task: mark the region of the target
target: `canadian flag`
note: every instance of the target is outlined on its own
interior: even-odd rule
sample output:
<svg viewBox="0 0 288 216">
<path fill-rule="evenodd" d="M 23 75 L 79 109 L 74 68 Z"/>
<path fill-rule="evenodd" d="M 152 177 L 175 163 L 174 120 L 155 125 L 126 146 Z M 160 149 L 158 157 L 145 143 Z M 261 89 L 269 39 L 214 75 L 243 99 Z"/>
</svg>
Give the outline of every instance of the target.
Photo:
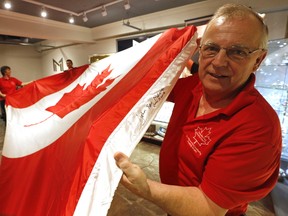
<svg viewBox="0 0 288 216">
<path fill-rule="evenodd" d="M 7 117 L 7 122 L 2 159 L 0 169 L 0 215 L 29 216 L 95 215 L 99 216 L 106 215 L 109 208 L 122 173 L 116 166 L 113 156 L 116 151 L 121 151 L 130 155 L 166 99 L 188 60 L 197 47 L 196 42 L 197 35 L 195 26 L 191 26 L 180 29 L 171 29 L 122 52 L 116 53 L 100 61 L 38 80 L 19 90 L 6 99 Z"/>
</svg>

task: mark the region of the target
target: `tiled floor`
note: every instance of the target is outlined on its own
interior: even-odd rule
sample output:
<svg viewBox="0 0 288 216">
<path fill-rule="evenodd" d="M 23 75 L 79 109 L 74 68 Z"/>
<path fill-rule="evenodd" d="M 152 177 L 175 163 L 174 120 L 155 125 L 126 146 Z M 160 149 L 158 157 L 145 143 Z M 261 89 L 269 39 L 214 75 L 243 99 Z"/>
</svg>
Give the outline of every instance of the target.
<svg viewBox="0 0 288 216">
<path fill-rule="evenodd" d="M 121 185 L 119 185 L 108 213 L 108 216 L 166 216 L 167 214 L 159 208 L 153 204 L 143 199 L 138 197 L 127 190 Z M 148 178 L 159 181 L 158 168 L 159 157 L 158 157 L 160 146 L 158 145 L 142 141 L 137 146 L 131 156 L 131 161 L 139 165 L 147 173 Z M 264 199 L 258 202 L 251 203 L 247 212 L 247 216 L 275 216 L 270 196 L 269 196 Z M 2 152 L 5 129 L 4 125 L 2 120 L 0 120 L 0 152 Z"/>
</svg>

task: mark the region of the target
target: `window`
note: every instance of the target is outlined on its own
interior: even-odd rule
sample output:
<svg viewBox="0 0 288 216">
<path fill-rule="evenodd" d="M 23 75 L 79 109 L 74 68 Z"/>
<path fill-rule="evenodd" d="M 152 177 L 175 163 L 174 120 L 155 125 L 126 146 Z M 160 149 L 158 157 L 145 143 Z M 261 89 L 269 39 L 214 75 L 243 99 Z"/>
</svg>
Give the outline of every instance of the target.
<svg viewBox="0 0 288 216">
<path fill-rule="evenodd" d="M 266 99 L 276 111 L 279 117 L 281 125 L 282 131 L 283 142 L 283 146 L 281 158 L 281 168 L 285 173 L 288 177 L 288 39 L 284 39 L 280 40 L 270 41 L 269 42 L 268 54 L 262 65 L 256 73 L 256 83 L 255 85 L 258 90 Z M 286 183 L 288 184 L 288 178 Z"/>
</svg>

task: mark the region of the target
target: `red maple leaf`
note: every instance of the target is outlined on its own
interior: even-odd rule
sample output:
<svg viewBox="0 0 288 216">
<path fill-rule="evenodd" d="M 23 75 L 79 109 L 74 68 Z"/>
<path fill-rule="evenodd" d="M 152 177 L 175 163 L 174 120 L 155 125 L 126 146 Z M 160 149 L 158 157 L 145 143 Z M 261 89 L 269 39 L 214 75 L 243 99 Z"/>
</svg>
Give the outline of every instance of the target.
<svg viewBox="0 0 288 216">
<path fill-rule="evenodd" d="M 57 103 L 56 105 L 47 108 L 46 110 L 52 112 L 52 113 L 57 115 L 61 118 L 65 117 L 68 114 L 73 111 L 77 109 L 103 91 L 107 89 L 107 86 L 111 85 L 111 83 L 116 79 L 107 79 L 102 85 L 103 80 L 111 74 L 112 70 L 109 70 L 110 66 L 110 65 L 100 74 L 98 74 L 88 87 L 84 90 L 84 86 L 80 86 L 79 84 L 70 92 L 69 93 L 65 93 L 62 97 Z"/>
</svg>

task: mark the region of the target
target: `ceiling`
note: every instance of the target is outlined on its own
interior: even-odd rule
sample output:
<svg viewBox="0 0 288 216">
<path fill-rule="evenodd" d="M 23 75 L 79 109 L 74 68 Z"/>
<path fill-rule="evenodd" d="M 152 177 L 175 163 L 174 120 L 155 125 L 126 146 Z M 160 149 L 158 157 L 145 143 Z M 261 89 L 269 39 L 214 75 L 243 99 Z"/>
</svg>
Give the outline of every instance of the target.
<svg viewBox="0 0 288 216">
<path fill-rule="evenodd" d="M 35 0 L 4 0 L 0 6 L 0 9 L 12 11 L 18 13 L 42 18 L 42 19 L 48 19 L 69 24 L 69 19 L 72 15 L 75 21 L 70 25 L 74 25 L 91 28 L 123 20 L 123 24 L 129 24 L 129 18 L 131 18 L 156 12 L 199 2 L 203 1 L 205 0 L 96 0 Z M 0 44 L 21 45 L 30 45 L 42 41 L 42 39 L 21 37 L 8 35 L 0 35 Z M 4 4 L 6 2 L 10 2 L 12 6 L 10 9 L 5 9 Z M 47 17 L 43 18 L 41 16 L 41 12 L 44 8 L 47 12 Z M 103 16 L 101 12 L 104 5 L 107 12 L 107 16 Z M 124 4 L 128 1 L 130 5 L 130 9 L 125 9 Z M 82 19 L 85 13 L 87 17 L 87 20 Z"/>
<path fill-rule="evenodd" d="M 41 10 L 44 7 L 48 14 L 45 19 L 49 19 L 66 23 L 69 23 L 69 18 L 72 13 L 75 21 L 74 24 L 75 25 L 91 28 L 122 20 L 126 20 L 130 18 L 164 10 L 185 5 L 203 1 L 205 0 L 128 0 L 78 0 L 10 0 L 12 7 L 10 10 L 18 13 L 40 17 Z M 107 14 L 106 16 L 102 16 L 101 12 L 103 4 L 106 8 Z M 125 10 L 124 5 L 128 1 L 131 7 L 127 10 Z M 87 21 L 83 21 L 83 16 L 86 11 Z M 0 6 L 4 9 L 4 3 Z"/>
</svg>

